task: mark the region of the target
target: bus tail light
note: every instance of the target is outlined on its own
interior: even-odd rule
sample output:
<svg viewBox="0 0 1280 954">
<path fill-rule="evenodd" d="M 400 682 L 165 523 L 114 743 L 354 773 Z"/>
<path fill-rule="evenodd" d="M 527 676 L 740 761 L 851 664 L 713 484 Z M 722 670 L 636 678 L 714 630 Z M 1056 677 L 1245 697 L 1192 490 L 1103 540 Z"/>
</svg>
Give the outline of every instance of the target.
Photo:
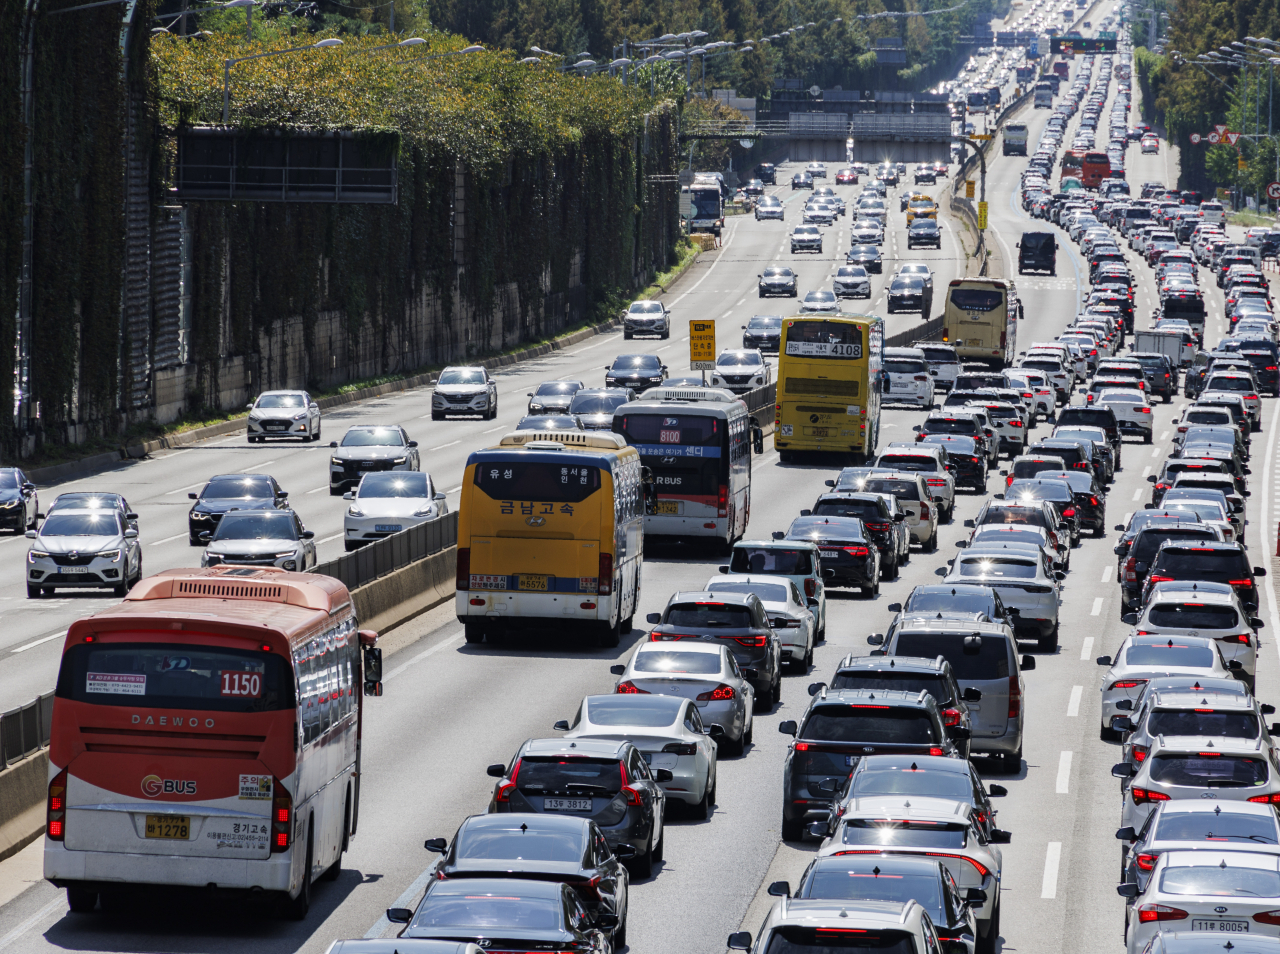
<svg viewBox="0 0 1280 954">
<path fill-rule="evenodd" d="M 725 484 L 721 484 L 718 489 L 717 510 L 717 517 L 728 517 L 728 486 Z"/>
<path fill-rule="evenodd" d="M 469 591 L 470 565 L 470 548 L 459 547 L 456 552 L 457 553 L 455 586 L 458 591 Z"/>
<path fill-rule="evenodd" d="M 66 768 L 55 776 L 49 783 L 47 802 L 47 810 L 46 833 L 50 840 L 61 842 L 65 837 L 66 799 L 68 774 Z"/>
<path fill-rule="evenodd" d="M 1000 346 L 1003 350 L 1007 345 L 1007 331 L 1001 331 Z"/>
<path fill-rule="evenodd" d="M 294 814 L 292 796 L 278 779 L 274 779 L 273 794 L 271 852 L 276 853 L 284 852 L 290 847 L 293 830 Z"/>
<path fill-rule="evenodd" d="M 599 556 L 599 564 L 597 593 L 601 596 L 612 595 L 613 554 L 602 553 Z"/>
</svg>

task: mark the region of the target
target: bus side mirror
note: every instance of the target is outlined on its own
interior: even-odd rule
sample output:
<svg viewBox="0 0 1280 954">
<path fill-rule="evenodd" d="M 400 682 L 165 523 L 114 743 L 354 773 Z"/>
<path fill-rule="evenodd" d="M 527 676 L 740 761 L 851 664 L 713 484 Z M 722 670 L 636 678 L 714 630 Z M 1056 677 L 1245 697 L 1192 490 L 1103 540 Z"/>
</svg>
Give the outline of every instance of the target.
<svg viewBox="0 0 1280 954">
<path fill-rule="evenodd" d="M 752 428 L 753 442 L 753 449 L 757 456 L 764 453 L 763 429 L 757 425 Z"/>
<path fill-rule="evenodd" d="M 382 659 L 382 649 L 375 647 L 364 648 L 364 666 L 365 694 L 377 696 L 382 696 L 382 678 L 383 674 Z"/>
</svg>

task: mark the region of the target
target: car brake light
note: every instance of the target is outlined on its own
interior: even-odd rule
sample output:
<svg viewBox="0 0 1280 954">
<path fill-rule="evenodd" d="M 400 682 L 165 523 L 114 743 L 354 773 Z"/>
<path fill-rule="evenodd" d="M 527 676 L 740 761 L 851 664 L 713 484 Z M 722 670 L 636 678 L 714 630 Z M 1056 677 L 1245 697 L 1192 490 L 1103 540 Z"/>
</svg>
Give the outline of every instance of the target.
<svg viewBox="0 0 1280 954">
<path fill-rule="evenodd" d="M 1233 586 L 1251 586 L 1254 582 L 1250 577 L 1245 579 L 1229 580 L 1228 583 Z"/>
<path fill-rule="evenodd" d="M 455 588 L 459 591 L 469 591 L 470 563 L 470 548 L 458 547 L 456 553 L 456 573 Z"/>
<path fill-rule="evenodd" d="M 759 635 L 760 636 L 737 637 L 733 637 L 736 642 L 745 647 L 764 647 L 767 643 L 767 636 Z"/>
<path fill-rule="evenodd" d="M 1158 853 L 1143 852 L 1137 855 L 1135 860 L 1139 869 L 1145 871 L 1152 871 L 1159 857 Z"/>
<path fill-rule="evenodd" d="M 627 680 L 620 683 L 616 686 L 616 693 L 625 694 L 651 694 L 650 691 L 639 688 L 631 680 Z"/>
<path fill-rule="evenodd" d="M 1169 801 L 1172 797 L 1165 793 L 1155 791 L 1132 786 L 1130 792 L 1136 805 L 1150 802 Z"/>
<path fill-rule="evenodd" d="M 697 701 L 718 701 L 729 700 L 735 698 L 735 690 L 730 686 L 724 684 L 720 684 L 713 690 L 701 693 L 695 697 Z"/>
<path fill-rule="evenodd" d="M 1147 679 L 1135 679 L 1123 679 L 1112 683 L 1109 689 L 1127 689 L 1136 688 L 1146 684 Z"/>
<path fill-rule="evenodd" d="M 1246 646 L 1250 645 L 1250 641 L 1249 634 L 1245 633 L 1237 633 L 1220 638 L 1218 642 L 1242 644 Z"/>
<path fill-rule="evenodd" d="M 1152 574 L 1147 578 L 1150 583 L 1168 582 L 1174 580 L 1173 577 L 1156 574 Z"/>
<path fill-rule="evenodd" d="M 957 709 L 951 708 L 946 708 L 941 713 L 944 726 L 953 726 L 959 724 L 961 714 Z"/>
<path fill-rule="evenodd" d="M 1144 923 L 1156 921 L 1180 920 L 1188 917 L 1188 913 L 1182 909 L 1160 904 L 1144 904 L 1138 908 L 1139 922 Z"/>
<path fill-rule="evenodd" d="M 858 547 L 843 547 L 842 549 L 851 556 L 860 556 L 864 557 L 869 555 L 869 547 Z"/>
<path fill-rule="evenodd" d="M 505 781 L 500 784 L 495 795 L 495 802 L 509 803 L 510 799 L 510 794 L 517 786 L 517 779 L 521 764 L 521 760 L 517 759 L 515 764 L 509 781 Z"/>
<path fill-rule="evenodd" d="M 61 842 L 65 837 L 66 800 L 68 774 L 67 770 L 63 769 L 49 783 L 47 799 L 46 828 L 46 834 L 50 840 Z"/>
<path fill-rule="evenodd" d="M 806 578 L 804 581 L 804 588 L 806 596 L 811 598 L 816 595 L 816 578 Z"/>
<path fill-rule="evenodd" d="M 272 816 L 273 828 L 271 844 L 271 853 L 279 853 L 286 851 L 290 846 L 293 829 L 293 801 L 289 792 L 278 779 L 273 779 L 273 812 Z"/>
<path fill-rule="evenodd" d="M 697 750 L 697 744 L 690 742 L 679 742 L 665 744 L 661 752 L 666 753 L 686 756 L 696 754 Z"/>
<path fill-rule="evenodd" d="M 1009 697 L 1008 718 L 1015 718 L 1020 715 L 1021 701 L 1021 692 L 1017 675 L 1009 675 Z"/>
<path fill-rule="evenodd" d="M 719 485 L 717 504 L 717 513 L 718 517 L 727 517 L 728 503 L 728 486 L 724 484 Z"/>
<path fill-rule="evenodd" d="M 1100 502 L 1098 500 L 1095 496 L 1090 496 L 1090 505 L 1095 507 L 1100 506 Z"/>
<path fill-rule="evenodd" d="M 1137 582 L 1136 563 L 1136 557 L 1130 556 L 1125 563 L 1122 572 L 1126 581 L 1133 582 Z"/>
<path fill-rule="evenodd" d="M 1131 753 L 1136 761 L 1140 763 L 1145 760 L 1149 751 L 1149 746 L 1133 745 L 1131 748 Z"/>
<path fill-rule="evenodd" d="M 597 594 L 602 596 L 611 594 L 612 590 L 613 566 L 613 555 L 608 553 L 599 553 L 599 562 Z"/>
<path fill-rule="evenodd" d="M 927 521 L 932 517 L 927 503 L 921 502 L 920 509 L 919 519 Z"/>
<path fill-rule="evenodd" d="M 1276 792 L 1268 795 L 1261 795 L 1248 798 L 1249 802 L 1269 804 L 1280 804 L 1280 792 Z"/>
</svg>

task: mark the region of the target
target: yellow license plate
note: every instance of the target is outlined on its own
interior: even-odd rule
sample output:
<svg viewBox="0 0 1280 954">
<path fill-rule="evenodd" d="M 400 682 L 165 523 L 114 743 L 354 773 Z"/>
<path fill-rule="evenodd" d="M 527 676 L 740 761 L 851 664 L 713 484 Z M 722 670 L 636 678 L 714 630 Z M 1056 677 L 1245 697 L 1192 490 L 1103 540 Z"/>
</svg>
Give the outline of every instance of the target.
<svg viewBox="0 0 1280 954">
<path fill-rule="evenodd" d="M 545 591 L 549 590 L 549 577 L 544 575 L 519 575 L 518 580 L 518 590 Z"/>
<path fill-rule="evenodd" d="M 966 344 L 970 347 L 983 347 L 983 343 L 982 339 L 967 339 Z"/>
<path fill-rule="evenodd" d="M 177 840 L 189 840 L 190 834 L 190 820 L 188 816 L 163 815 L 146 815 L 145 838 L 151 838 Z"/>
<path fill-rule="evenodd" d="M 655 513 L 662 514 L 677 515 L 679 512 L 679 503 L 676 501 L 659 501 L 656 505 Z"/>
<path fill-rule="evenodd" d="M 813 427 L 805 429 L 807 436 L 824 438 L 828 436 L 829 429 L 824 427 Z"/>
</svg>

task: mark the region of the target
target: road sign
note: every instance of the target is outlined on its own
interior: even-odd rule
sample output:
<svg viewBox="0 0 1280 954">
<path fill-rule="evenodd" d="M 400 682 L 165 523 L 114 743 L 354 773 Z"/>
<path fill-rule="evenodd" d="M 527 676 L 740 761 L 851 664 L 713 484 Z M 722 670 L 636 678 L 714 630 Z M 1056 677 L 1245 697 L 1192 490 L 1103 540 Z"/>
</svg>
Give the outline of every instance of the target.
<svg viewBox="0 0 1280 954">
<path fill-rule="evenodd" d="M 1038 37 L 1031 40 L 1028 48 L 1027 57 L 1033 59 L 1038 58 L 1039 56 Z"/>
<path fill-rule="evenodd" d="M 687 186 L 692 185 L 695 180 L 695 171 L 689 168 L 679 169 L 678 178 L 680 186 Z"/>
<path fill-rule="evenodd" d="M 967 179 L 965 186 L 965 197 L 971 199 L 975 197 L 975 184 L 973 179 Z"/>
<path fill-rule="evenodd" d="M 746 149 L 750 149 L 754 144 L 754 140 L 748 139 L 740 139 L 739 144 L 742 148 Z"/>
<path fill-rule="evenodd" d="M 1272 182 L 1267 185 L 1266 194 L 1268 198 L 1273 200 L 1280 199 L 1280 182 Z"/>
<path fill-rule="evenodd" d="M 1214 126 L 1214 132 L 1220 136 L 1225 133 L 1227 129 L 1226 125 L 1219 124 Z"/>
<path fill-rule="evenodd" d="M 822 93 L 822 88 L 816 85 L 810 87 L 808 91 L 812 96 L 816 97 Z"/>
<path fill-rule="evenodd" d="M 993 137 L 993 135 L 988 133 L 972 133 L 969 138 L 981 141 L 990 141 Z"/>
<path fill-rule="evenodd" d="M 715 369 L 716 347 L 715 320 L 692 321 L 692 319 L 689 323 L 690 331 L 690 366 L 692 370 L 711 370 Z"/>
<path fill-rule="evenodd" d="M 1228 144 L 1235 146 L 1241 134 L 1233 131 L 1229 131 L 1224 134 Z"/>
<path fill-rule="evenodd" d="M 1202 136 L 1198 133 L 1191 133 L 1189 138 L 1193 145 L 1201 143 Z"/>
<path fill-rule="evenodd" d="M 1100 39 L 1109 39 L 1113 40 L 1117 39 L 1117 35 L 1116 31 L 1099 31 L 1096 36 Z"/>
<path fill-rule="evenodd" d="M 1117 39 L 1113 37 L 1109 38 L 1094 37 L 1096 38 L 1062 36 L 1050 38 L 1050 54 L 1112 54 L 1117 52 Z"/>
<path fill-rule="evenodd" d="M 988 203 L 981 200 L 978 204 L 978 226 L 980 230 L 985 230 L 987 226 L 988 207 Z"/>
<path fill-rule="evenodd" d="M 1209 134 L 1207 139 L 1210 144 L 1219 144 L 1221 141 L 1221 135 L 1216 131 Z"/>
</svg>

